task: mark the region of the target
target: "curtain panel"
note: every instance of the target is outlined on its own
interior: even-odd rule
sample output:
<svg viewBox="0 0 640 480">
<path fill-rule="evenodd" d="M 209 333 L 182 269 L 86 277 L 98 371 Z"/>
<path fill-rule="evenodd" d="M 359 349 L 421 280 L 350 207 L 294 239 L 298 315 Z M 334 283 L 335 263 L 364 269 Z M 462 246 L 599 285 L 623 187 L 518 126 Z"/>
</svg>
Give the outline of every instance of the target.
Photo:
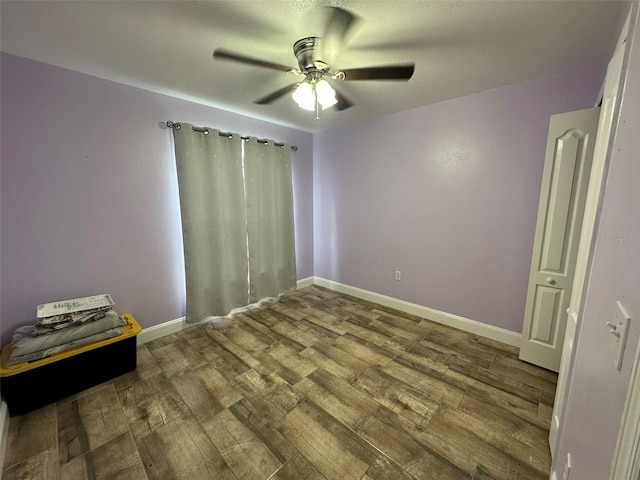
<svg viewBox="0 0 640 480">
<path fill-rule="evenodd" d="M 231 309 L 247 305 L 248 277 L 246 215 L 244 191 L 242 156 L 242 140 L 237 136 L 221 136 L 217 130 L 212 130 L 207 134 L 192 130 L 191 125 L 182 124 L 182 128 L 173 130 L 174 134 L 183 234 L 185 269 L 187 322 L 197 322 L 212 317 L 225 316 Z"/>
<path fill-rule="evenodd" d="M 261 142 L 251 136 L 245 144 L 245 183 L 250 281 L 249 291 L 250 295 L 249 303 L 254 303 L 265 297 L 274 297 L 295 289 L 297 281 L 295 257 L 295 239 L 293 215 L 293 202 L 291 160 L 291 150 L 289 146 L 275 145 L 273 141 Z"/>
<path fill-rule="evenodd" d="M 266 297 L 276 297 L 296 288 L 296 269 L 290 146 L 276 146 L 273 141 L 263 142 L 251 136 L 245 144 L 238 134 L 222 135 L 215 129 L 193 129 L 191 124 L 182 123 L 179 129 L 173 129 L 182 222 L 185 266 L 187 322 L 213 321 L 225 322 L 224 318 L 232 309 L 245 306 Z"/>
</svg>

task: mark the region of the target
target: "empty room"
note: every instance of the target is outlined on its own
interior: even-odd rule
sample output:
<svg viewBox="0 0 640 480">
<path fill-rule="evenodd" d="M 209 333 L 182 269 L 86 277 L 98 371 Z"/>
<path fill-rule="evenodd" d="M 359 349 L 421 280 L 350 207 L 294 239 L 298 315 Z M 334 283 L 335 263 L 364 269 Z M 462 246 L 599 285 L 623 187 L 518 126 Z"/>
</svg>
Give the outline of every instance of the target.
<svg viewBox="0 0 640 480">
<path fill-rule="evenodd" d="M 510 480 L 637 480 L 640 476 L 640 13 L 639 1 L 273 0 L 221 1 L 0 1 L 0 474 L 3 479 Z"/>
</svg>

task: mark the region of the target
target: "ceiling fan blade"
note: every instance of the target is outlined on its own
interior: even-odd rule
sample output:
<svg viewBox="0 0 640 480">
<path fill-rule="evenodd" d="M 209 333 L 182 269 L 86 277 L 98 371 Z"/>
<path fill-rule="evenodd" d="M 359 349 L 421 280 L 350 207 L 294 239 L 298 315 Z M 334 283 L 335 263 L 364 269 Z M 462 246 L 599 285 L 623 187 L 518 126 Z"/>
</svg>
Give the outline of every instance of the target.
<svg viewBox="0 0 640 480">
<path fill-rule="evenodd" d="M 336 98 L 338 102 L 334 105 L 334 109 L 338 111 L 346 110 L 347 109 L 354 105 L 353 103 L 338 90 L 334 88 L 334 89 L 336 93 Z"/>
<path fill-rule="evenodd" d="M 406 64 L 404 65 L 386 66 L 362 68 L 348 69 L 341 70 L 344 75 L 344 81 L 365 80 L 402 80 L 406 81 L 410 79 L 414 73 L 415 65 L 413 64 Z"/>
<path fill-rule="evenodd" d="M 326 7 L 327 17 L 326 25 L 322 40 L 322 49 L 323 59 L 330 64 L 334 62 L 339 52 L 346 42 L 349 34 L 359 19 L 356 15 L 342 8 L 336 7 Z"/>
<path fill-rule="evenodd" d="M 294 90 L 300 83 L 293 83 L 266 96 L 254 101 L 254 103 L 262 105 L 271 103 L 275 100 Z"/>
<path fill-rule="evenodd" d="M 233 61 L 246 64 L 288 72 L 294 70 L 292 67 L 248 57 L 223 49 L 216 49 L 213 54 L 213 58 L 219 60 L 224 60 Z"/>
</svg>

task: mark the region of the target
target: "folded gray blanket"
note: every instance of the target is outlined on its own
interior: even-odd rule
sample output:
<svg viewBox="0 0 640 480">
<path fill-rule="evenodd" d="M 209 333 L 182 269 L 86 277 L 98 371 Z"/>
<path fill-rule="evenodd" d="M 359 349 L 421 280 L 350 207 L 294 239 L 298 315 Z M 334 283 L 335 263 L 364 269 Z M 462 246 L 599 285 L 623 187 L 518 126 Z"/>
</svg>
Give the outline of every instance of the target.
<svg viewBox="0 0 640 480">
<path fill-rule="evenodd" d="M 55 333 L 34 337 L 33 332 L 36 326 L 25 326 L 17 328 L 12 337 L 12 352 L 11 357 L 18 356 L 22 356 L 36 352 L 40 352 L 61 345 L 67 344 L 74 341 L 104 332 L 108 330 L 126 325 L 126 321 L 119 316 L 115 311 L 110 311 L 105 313 L 104 318 L 93 321 L 69 328 L 63 329 Z"/>
<path fill-rule="evenodd" d="M 92 335 L 63 344 L 48 348 L 44 350 L 22 355 L 15 355 L 15 351 L 12 352 L 6 364 L 11 365 L 39 360 L 60 352 L 73 348 L 104 340 L 118 336 L 123 333 L 124 327 L 117 327 Z"/>
</svg>

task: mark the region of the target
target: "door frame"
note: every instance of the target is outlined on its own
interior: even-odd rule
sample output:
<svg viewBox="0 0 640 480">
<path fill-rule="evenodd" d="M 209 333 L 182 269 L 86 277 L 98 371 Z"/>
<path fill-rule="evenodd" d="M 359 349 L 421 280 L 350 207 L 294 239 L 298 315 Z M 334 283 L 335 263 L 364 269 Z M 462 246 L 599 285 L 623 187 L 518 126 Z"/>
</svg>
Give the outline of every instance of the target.
<svg viewBox="0 0 640 480">
<path fill-rule="evenodd" d="M 561 438 L 566 407 L 566 400 L 570 392 L 570 378 L 573 372 L 576 348 L 581 328 L 582 314 L 582 303 L 585 294 L 592 263 L 596 237 L 596 230 L 609 164 L 610 152 L 613 144 L 612 140 L 619 115 L 620 99 L 624 84 L 624 75 L 628 54 L 628 36 L 630 21 L 637 7 L 632 5 L 622 29 L 607 71 L 617 69 L 618 78 L 616 99 L 610 111 L 611 121 L 608 132 L 598 130 L 597 142 L 607 140 L 606 150 L 596 148 L 592 164 L 591 177 L 587 194 L 574 280 L 568 312 L 567 326 L 574 320 L 575 328 L 571 358 L 562 360 L 561 364 L 565 369 L 559 373 L 550 430 L 549 441 L 552 457 L 555 461 Z M 606 94 L 604 90 L 604 82 L 596 105 L 600 104 Z M 600 125 L 607 112 L 601 111 Z M 559 424 L 555 424 L 556 415 L 559 419 Z M 564 343 L 570 340 L 565 336 Z M 599 161 L 602 168 L 598 170 Z"/>
<path fill-rule="evenodd" d="M 619 432 L 610 475 L 610 480 L 640 480 L 640 344 L 639 342 L 636 352 L 623 412 L 621 419 Z M 629 27 L 632 19 L 635 24 L 633 36 L 640 34 L 638 30 L 639 24 L 640 7 L 636 2 L 631 7 L 622 33 L 628 38 Z"/>
</svg>

